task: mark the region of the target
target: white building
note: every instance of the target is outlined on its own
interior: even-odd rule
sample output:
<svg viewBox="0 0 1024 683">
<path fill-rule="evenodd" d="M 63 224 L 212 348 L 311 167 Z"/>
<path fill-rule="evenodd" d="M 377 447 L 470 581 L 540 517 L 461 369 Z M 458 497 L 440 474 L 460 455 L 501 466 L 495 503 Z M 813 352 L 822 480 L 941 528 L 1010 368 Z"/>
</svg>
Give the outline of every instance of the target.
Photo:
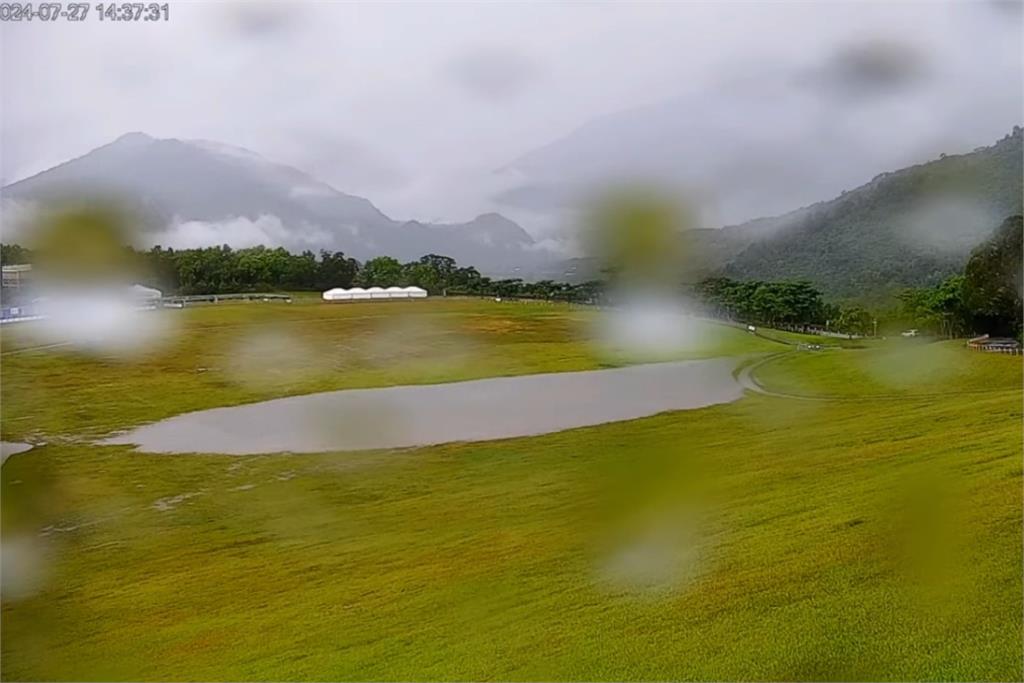
<svg viewBox="0 0 1024 683">
<path fill-rule="evenodd" d="M 356 287 L 348 289 L 342 288 L 334 288 L 323 292 L 322 297 L 325 301 L 336 301 L 340 302 L 362 300 L 385 300 L 404 299 L 427 298 L 427 290 L 415 286 L 403 287 L 392 286 L 387 288 L 373 287 L 366 289 Z"/>
<path fill-rule="evenodd" d="M 25 286 L 30 281 L 32 266 L 29 264 L 18 264 L 16 265 L 8 265 L 2 266 L 2 287 L 19 289 Z"/>
</svg>

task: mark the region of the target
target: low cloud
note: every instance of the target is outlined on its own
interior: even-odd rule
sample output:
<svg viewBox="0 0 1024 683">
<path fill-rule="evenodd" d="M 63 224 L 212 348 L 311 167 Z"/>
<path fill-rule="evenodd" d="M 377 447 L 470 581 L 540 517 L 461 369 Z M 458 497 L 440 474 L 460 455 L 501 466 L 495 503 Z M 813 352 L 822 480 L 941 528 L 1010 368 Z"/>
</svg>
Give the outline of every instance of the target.
<svg viewBox="0 0 1024 683">
<path fill-rule="evenodd" d="M 301 4 L 289 2 L 230 2 L 222 5 L 224 23 L 228 31 L 244 38 L 259 40 L 269 37 L 288 33 L 299 23 L 300 17 L 305 11 Z"/>
<path fill-rule="evenodd" d="M 246 248 L 262 245 L 270 247 L 283 247 L 293 252 L 298 252 L 306 249 L 315 250 L 332 247 L 333 243 L 332 235 L 318 226 L 304 225 L 299 231 L 284 225 L 278 217 L 271 215 L 261 215 L 254 220 L 241 216 L 218 222 L 194 221 L 175 221 L 164 230 L 147 235 L 145 247 L 157 245 L 178 249 L 199 248 L 228 244 L 235 248 Z"/>
<path fill-rule="evenodd" d="M 331 132 L 318 131 L 312 123 L 308 126 L 299 126 L 291 130 L 280 146 L 283 159 L 312 176 L 327 182 L 336 189 L 349 194 L 368 194 L 383 190 L 397 190 L 410 183 L 410 176 L 396 161 L 369 146 Z"/>
<path fill-rule="evenodd" d="M 972 247 L 991 235 L 993 229 L 1001 220 L 1001 214 L 977 199 L 969 195 L 948 194 L 931 197 L 914 205 L 904 214 L 894 218 L 897 228 L 896 232 L 908 246 L 924 253 L 961 253 L 966 248 Z"/>
<path fill-rule="evenodd" d="M 567 256 L 572 253 L 572 247 L 565 239 L 550 237 L 538 240 L 525 248 L 529 251 L 549 252 L 557 255 Z"/>
<path fill-rule="evenodd" d="M 0 203 L 0 240 L 7 243 L 23 242 L 29 236 L 32 226 L 36 224 L 40 217 L 40 211 L 37 203 L 29 201 L 21 201 L 4 198 Z"/>
<path fill-rule="evenodd" d="M 475 97 L 491 100 L 508 99 L 518 94 L 530 83 L 539 77 L 539 70 L 534 62 L 522 54 L 510 48 L 488 47 L 471 50 L 462 54 L 449 61 L 445 70 L 446 75 L 464 90 Z"/>
<path fill-rule="evenodd" d="M 823 66 L 798 79 L 802 84 L 829 94 L 839 94 L 852 97 L 876 96 L 895 93 L 912 88 L 928 80 L 930 73 L 928 57 L 908 42 L 877 39 L 843 46 L 832 55 Z"/>
</svg>

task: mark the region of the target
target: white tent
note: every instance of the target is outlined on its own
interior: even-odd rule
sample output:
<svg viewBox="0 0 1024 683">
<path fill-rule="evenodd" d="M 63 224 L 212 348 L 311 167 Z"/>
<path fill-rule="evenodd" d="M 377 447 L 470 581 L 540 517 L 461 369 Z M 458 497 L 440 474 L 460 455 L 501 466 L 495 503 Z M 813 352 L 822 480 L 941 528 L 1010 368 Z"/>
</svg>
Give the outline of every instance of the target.
<svg viewBox="0 0 1024 683">
<path fill-rule="evenodd" d="M 333 288 L 323 292 L 322 297 L 325 301 L 346 300 L 352 300 L 352 295 L 350 291 L 342 288 Z"/>
<path fill-rule="evenodd" d="M 422 288 L 414 286 L 410 286 L 408 287 L 402 288 L 408 298 L 425 298 L 429 295 L 426 290 Z"/>
<path fill-rule="evenodd" d="M 347 301 L 372 299 L 377 300 L 385 300 L 419 298 L 425 298 L 429 295 L 426 290 L 416 286 L 402 287 L 392 286 L 387 288 L 373 287 L 366 289 L 358 287 L 349 289 L 341 288 L 334 288 L 323 292 L 322 297 L 325 301 Z"/>
</svg>

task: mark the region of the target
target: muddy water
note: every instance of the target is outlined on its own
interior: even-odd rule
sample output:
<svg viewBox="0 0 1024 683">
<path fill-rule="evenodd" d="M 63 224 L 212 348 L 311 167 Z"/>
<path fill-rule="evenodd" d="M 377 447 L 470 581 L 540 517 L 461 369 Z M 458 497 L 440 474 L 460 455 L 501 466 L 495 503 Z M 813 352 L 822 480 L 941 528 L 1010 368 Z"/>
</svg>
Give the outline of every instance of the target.
<svg viewBox="0 0 1024 683">
<path fill-rule="evenodd" d="M 6 442 L 0 441 L 0 464 L 7 460 L 7 458 L 13 455 L 27 451 L 33 448 L 33 444 L 13 442 Z"/>
<path fill-rule="evenodd" d="M 314 452 L 408 447 L 459 441 L 478 441 L 540 434 L 734 401 L 744 393 L 732 374 L 736 359 L 707 360 L 652 364 L 616 369 L 487 379 L 446 384 L 335 391 L 184 414 L 130 431 L 104 443 L 133 444 L 145 452 L 250 454 L 286 452 Z"/>
</svg>

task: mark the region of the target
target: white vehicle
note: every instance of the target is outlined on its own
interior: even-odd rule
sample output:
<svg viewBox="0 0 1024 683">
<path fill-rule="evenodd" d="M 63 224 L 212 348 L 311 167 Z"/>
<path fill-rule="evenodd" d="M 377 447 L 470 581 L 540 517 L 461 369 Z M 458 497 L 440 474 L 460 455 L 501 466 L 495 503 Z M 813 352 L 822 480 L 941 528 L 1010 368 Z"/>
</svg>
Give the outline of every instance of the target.
<svg viewBox="0 0 1024 683">
<path fill-rule="evenodd" d="M 918 337 L 918 329 L 909 329 L 911 330 L 903 331 L 901 334 L 902 337 Z"/>
</svg>

